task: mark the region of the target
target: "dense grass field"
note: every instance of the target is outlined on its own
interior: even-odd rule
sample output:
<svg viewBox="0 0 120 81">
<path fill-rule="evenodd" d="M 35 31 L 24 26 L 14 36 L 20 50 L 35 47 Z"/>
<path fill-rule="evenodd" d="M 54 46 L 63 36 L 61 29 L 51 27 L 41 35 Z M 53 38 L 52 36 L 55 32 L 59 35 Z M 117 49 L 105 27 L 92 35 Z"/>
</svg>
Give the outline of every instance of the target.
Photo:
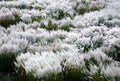
<svg viewBox="0 0 120 81">
<path fill-rule="evenodd" d="M 120 0 L 0 0 L 0 81 L 120 81 L 120 4 Z"/>
</svg>

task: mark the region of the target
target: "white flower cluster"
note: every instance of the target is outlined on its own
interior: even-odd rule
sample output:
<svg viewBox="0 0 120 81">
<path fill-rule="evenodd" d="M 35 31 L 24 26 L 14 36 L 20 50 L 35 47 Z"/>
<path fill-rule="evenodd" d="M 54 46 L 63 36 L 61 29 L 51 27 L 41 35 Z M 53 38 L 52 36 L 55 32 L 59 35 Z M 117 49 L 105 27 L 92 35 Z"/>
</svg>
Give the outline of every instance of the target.
<svg viewBox="0 0 120 81">
<path fill-rule="evenodd" d="M 9 53 L 15 53 L 16 54 L 20 52 L 23 52 L 25 48 L 27 45 L 28 41 L 26 39 L 22 38 L 21 38 L 15 34 L 17 33 L 15 32 L 8 33 L 6 30 L 7 33 L 6 33 L 2 31 L 1 30 L 0 37 L 0 53 L 4 54 Z"/>
<path fill-rule="evenodd" d="M 52 73 L 56 74 L 61 72 L 62 70 L 61 66 L 60 65 L 60 60 L 57 58 L 60 58 L 56 55 L 51 51 L 52 52 L 43 52 L 39 53 L 37 52 L 34 54 L 29 53 L 29 52 L 25 54 L 20 54 L 22 55 L 18 56 L 17 60 L 18 64 L 15 65 L 18 67 L 22 66 L 22 67 L 26 69 L 24 70 L 28 73 L 26 74 L 31 73 L 36 77 L 39 78 L 46 76 L 47 76 Z"/>
</svg>

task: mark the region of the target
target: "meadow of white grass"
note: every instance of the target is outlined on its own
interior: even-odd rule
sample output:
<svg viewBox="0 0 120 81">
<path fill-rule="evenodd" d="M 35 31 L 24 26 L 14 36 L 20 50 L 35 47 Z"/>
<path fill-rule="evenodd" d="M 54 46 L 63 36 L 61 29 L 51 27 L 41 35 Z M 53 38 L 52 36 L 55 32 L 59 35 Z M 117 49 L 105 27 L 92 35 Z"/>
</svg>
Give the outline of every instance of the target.
<svg viewBox="0 0 120 81">
<path fill-rule="evenodd" d="M 15 81 L 120 81 L 120 4 L 120 0 L 0 0 L 0 74 L 7 74 L 14 75 L 19 79 Z M 10 79 L 6 81 L 11 81 Z"/>
</svg>

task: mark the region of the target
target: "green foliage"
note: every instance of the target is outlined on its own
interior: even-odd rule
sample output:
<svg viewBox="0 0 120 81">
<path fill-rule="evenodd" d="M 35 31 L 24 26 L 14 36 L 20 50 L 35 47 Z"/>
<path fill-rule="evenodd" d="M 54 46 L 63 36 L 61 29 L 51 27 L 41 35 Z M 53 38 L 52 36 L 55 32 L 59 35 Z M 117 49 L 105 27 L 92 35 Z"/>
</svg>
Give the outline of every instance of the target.
<svg viewBox="0 0 120 81">
<path fill-rule="evenodd" d="M 112 57 L 113 59 L 120 62 L 120 47 L 115 45 L 114 44 L 111 48 L 111 50 L 109 50 L 108 56 Z"/>
<path fill-rule="evenodd" d="M 32 18 L 31 16 L 32 22 L 37 21 L 37 22 L 41 22 L 42 19 L 44 19 L 40 16 L 33 16 Z"/>
<path fill-rule="evenodd" d="M 74 25 L 73 26 L 70 22 L 69 24 L 67 24 L 61 27 L 60 29 L 65 30 L 63 31 L 68 31 L 68 32 L 72 29 L 70 28 L 75 28 Z"/>
<path fill-rule="evenodd" d="M 6 28 L 10 26 L 12 24 L 14 24 L 14 20 L 12 19 L 7 19 L 7 18 L 3 20 L 0 20 L 0 25 L 5 27 Z"/>
<path fill-rule="evenodd" d="M 42 81 L 63 81 L 62 78 L 62 74 L 60 73 L 56 74 L 53 73 L 49 74 L 37 80 Z"/>
<path fill-rule="evenodd" d="M 87 78 L 87 77 L 82 68 L 79 68 L 68 66 L 64 68 L 63 73 L 63 81 L 89 81 Z"/>
<path fill-rule="evenodd" d="M 26 74 L 25 69 L 21 66 L 15 70 L 17 70 L 17 77 L 18 81 L 36 81 L 35 78 L 32 73 L 30 73 Z"/>
<path fill-rule="evenodd" d="M 40 27 L 45 29 L 49 31 L 56 30 L 57 30 L 58 26 L 57 28 L 57 24 L 53 24 L 51 20 L 49 20 L 48 23 L 47 27 L 44 23 L 43 24 L 42 22 Z"/>
<path fill-rule="evenodd" d="M 80 8 L 80 10 L 78 10 L 79 15 L 80 14 L 83 14 L 89 11 L 88 10 L 87 8 Z"/>
<path fill-rule="evenodd" d="M 21 19 L 18 14 L 13 14 L 13 17 L 15 18 L 7 18 L 7 17 L 3 19 L 0 19 L 0 25 L 6 28 L 7 28 L 11 25 L 17 24 L 20 20 L 21 22 Z"/>
<path fill-rule="evenodd" d="M 101 74 L 99 70 L 97 70 L 99 71 L 95 73 L 92 77 L 91 81 L 107 81 L 103 75 Z"/>
<path fill-rule="evenodd" d="M 2 74 L 0 74 L 0 81 L 18 81 L 15 75 L 11 75 L 7 74 L 6 75 Z"/>
<path fill-rule="evenodd" d="M 105 5 L 101 7 L 96 6 L 90 7 L 91 1 L 92 0 L 81 0 L 81 1 L 77 3 L 76 9 L 76 13 L 77 12 L 80 14 L 88 13 L 88 12 L 102 9 L 103 8 L 106 6 L 106 2 L 105 1 Z M 80 6 L 78 5 L 82 5 L 82 7 L 78 9 L 77 10 L 77 6 Z M 95 0 L 96 2 L 97 4 L 97 1 Z M 83 7 L 83 5 L 84 5 L 84 6 Z"/>
<path fill-rule="evenodd" d="M 44 10 L 44 8 L 40 6 L 37 6 L 34 8 L 41 11 L 43 8 Z"/>
<path fill-rule="evenodd" d="M 8 73 L 13 74 L 15 73 L 15 67 L 14 62 L 16 59 L 16 54 L 10 53 L 3 53 L 1 54 L 0 55 L 0 73 L 6 73 L 4 74 Z"/>
</svg>

